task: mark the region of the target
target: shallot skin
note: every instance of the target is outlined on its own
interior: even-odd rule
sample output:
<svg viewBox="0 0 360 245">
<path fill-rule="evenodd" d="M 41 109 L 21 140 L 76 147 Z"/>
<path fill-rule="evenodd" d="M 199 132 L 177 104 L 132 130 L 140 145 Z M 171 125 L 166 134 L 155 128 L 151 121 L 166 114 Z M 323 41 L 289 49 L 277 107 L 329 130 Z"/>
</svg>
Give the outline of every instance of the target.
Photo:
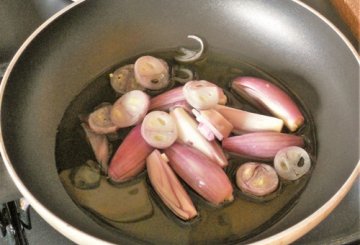
<svg viewBox="0 0 360 245">
<path fill-rule="evenodd" d="M 191 199 L 178 179 L 173 171 L 168 164 L 161 155 L 158 150 L 154 150 L 146 159 L 146 166 L 149 178 L 152 185 L 157 193 L 163 201 L 168 208 L 172 210 L 175 215 L 184 220 L 189 220 L 197 216 L 198 214 L 194 205 Z"/>
<path fill-rule="evenodd" d="M 179 176 L 192 188 L 199 194 L 208 201 L 216 205 L 218 205 L 226 201 L 233 201 L 233 188 L 227 176 L 220 166 L 215 163 L 199 151 L 189 146 L 177 143 L 174 143 L 172 146 L 164 150 L 169 160 L 170 165 Z"/>
<path fill-rule="evenodd" d="M 145 160 L 148 155 L 152 152 L 154 148 L 148 145 L 143 138 L 141 134 L 141 125 L 137 125 L 137 126 L 133 128 L 125 138 L 115 153 L 110 163 L 108 174 L 111 179 L 115 182 L 123 182 L 128 180 L 135 176 L 142 171 L 145 167 Z"/>
<path fill-rule="evenodd" d="M 232 81 L 232 87 L 235 91 L 246 99 L 251 103 L 256 106 L 267 110 L 274 115 L 279 118 L 283 120 L 285 124 L 292 132 L 297 130 L 304 122 L 304 118 L 298 107 L 295 103 L 289 96 L 289 95 L 277 86 L 265 80 L 259 78 L 253 77 L 238 77 Z"/>
<path fill-rule="evenodd" d="M 238 169 L 236 173 L 236 183 L 239 188 L 245 193 L 257 196 L 264 196 L 269 194 L 275 191 L 279 184 L 279 179 L 275 170 L 270 166 L 266 164 L 252 162 L 248 162 L 241 165 Z"/>
<path fill-rule="evenodd" d="M 243 156 L 256 159 L 272 160 L 280 149 L 290 146 L 297 146 L 301 147 L 304 146 L 304 141 L 302 137 L 294 135 L 274 132 L 258 132 L 254 133 L 250 133 L 238 136 L 234 136 L 223 140 L 222 143 L 223 148 L 228 151 Z"/>
</svg>

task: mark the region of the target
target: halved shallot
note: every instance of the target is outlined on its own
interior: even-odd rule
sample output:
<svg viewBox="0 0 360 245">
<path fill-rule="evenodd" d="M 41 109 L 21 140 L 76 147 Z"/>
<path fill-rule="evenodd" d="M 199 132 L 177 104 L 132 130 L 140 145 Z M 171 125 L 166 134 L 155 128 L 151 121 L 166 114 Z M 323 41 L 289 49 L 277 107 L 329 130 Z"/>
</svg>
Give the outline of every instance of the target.
<svg viewBox="0 0 360 245">
<path fill-rule="evenodd" d="M 283 125 L 283 121 L 280 119 L 274 117 L 262 115 L 261 114 L 253 113 L 229 107 L 220 105 L 216 105 L 214 109 L 227 119 L 233 126 L 233 132 L 238 133 L 252 132 L 263 131 L 270 131 L 281 132 Z"/>
<path fill-rule="evenodd" d="M 236 173 L 236 183 L 239 188 L 245 193 L 257 196 L 264 196 L 273 192 L 277 189 L 279 183 L 279 179 L 276 172 L 270 165 L 259 163 L 252 162 L 248 162 L 241 165 L 238 169 Z"/>
<path fill-rule="evenodd" d="M 145 167 L 145 160 L 148 155 L 153 151 L 153 147 L 147 144 L 141 135 L 141 125 L 137 125 L 137 126 L 133 128 L 125 138 L 115 153 L 110 163 L 108 174 L 111 179 L 116 182 L 123 182 L 128 180 L 135 176 L 142 171 Z"/>
<path fill-rule="evenodd" d="M 190 111 L 191 111 L 190 107 L 191 107 L 187 102 L 184 95 L 183 90 L 183 86 L 181 86 L 172 89 L 154 97 L 150 100 L 150 105 L 149 110 L 162 110 L 167 111 L 171 109 L 173 107 L 179 106 L 185 108 Z M 218 91 L 219 98 L 219 102 L 218 103 L 222 105 L 226 104 L 227 100 L 226 96 L 221 88 L 215 85 Z"/>
<path fill-rule="evenodd" d="M 134 90 L 125 94 L 118 99 L 114 104 L 111 110 L 111 120 L 114 124 L 120 128 L 128 127 L 136 124 L 142 120 L 146 114 L 148 110 L 150 102 L 149 96 L 145 93 L 139 90 Z"/>
<path fill-rule="evenodd" d="M 219 100 L 219 95 L 218 88 L 216 85 L 204 80 L 200 80 L 196 81 L 191 81 L 186 83 L 183 87 L 183 91 L 186 101 L 193 107 L 197 109 L 203 109 L 201 110 L 209 109 L 214 107 L 218 104 Z"/>
<path fill-rule="evenodd" d="M 107 134 L 117 132 L 115 131 L 119 128 L 111 121 L 111 115 L 110 117 L 112 105 L 108 104 L 100 107 L 90 114 L 88 118 L 88 122 L 90 129 L 94 132 L 98 134 Z"/>
<path fill-rule="evenodd" d="M 81 125 L 86 135 L 86 137 L 92 149 L 97 161 L 101 166 L 103 173 L 107 173 L 108 168 L 108 164 L 110 156 L 110 152 L 109 143 L 107 138 L 106 135 L 101 134 L 97 134 L 91 130 L 87 124 L 85 123 L 81 123 Z"/>
<path fill-rule="evenodd" d="M 112 87 L 116 92 L 120 94 L 124 94 L 130 91 L 135 90 L 144 90 L 145 88 L 143 87 L 136 81 L 134 71 L 134 66 L 133 64 L 129 64 L 121 67 L 114 71 L 113 73 L 109 74 L 110 79 L 110 83 Z"/>
<path fill-rule="evenodd" d="M 170 114 L 174 119 L 176 123 L 177 127 L 178 137 L 178 141 L 193 147 L 197 149 L 222 167 L 228 166 L 228 162 L 226 157 L 220 146 L 218 145 L 216 141 L 209 141 L 199 132 L 197 122 L 182 108 L 178 107 L 171 110 Z"/>
<path fill-rule="evenodd" d="M 135 77 L 138 83 L 144 87 L 151 90 L 159 90 L 166 87 L 169 83 L 169 69 L 168 65 L 164 60 L 151 56 L 142 56 L 135 61 L 134 67 Z"/>
<path fill-rule="evenodd" d="M 302 147 L 304 145 L 304 141 L 302 137 L 294 135 L 274 132 L 258 132 L 254 133 L 250 133 L 238 136 L 230 137 L 222 141 L 222 145 L 225 150 L 247 157 L 258 159 L 273 159 L 278 151 L 284 147 L 293 146 L 298 146 Z"/>
<path fill-rule="evenodd" d="M 193 218 L 198 214 L 191 199 L 171 168 L 169 166 L 166 160 L 163 158 L 158 150 L 154 150 L 146 159 L 146 166 L 148 174 L 150 181 L 156 192 L 165 204 L 175 215 L 184 220 L 189 220 Z"/>
<path fill-rule="evenodd" d="M 300 126 L 304 123 L 304 118 L 298 107 L 295 103 L 289 96 L 289 95 L 282 90 L 277 86 L 265 80 L 259 78 L 253 77 L 239 77 L 234 79 L 232 83 L 232 87 L 235 91 L 246 99 L 251 103 L 256 106 L 268 110 L 269 112 L 283 120 L 286 126 L 292 131 L 294 131 Z"/>
<path fill-rule="evenodd" d="M 274 160 L 274 166 L 277 172 L 283 179 L 290 180 L 294 180 L 298 179 L 304 175 L 310 170 L 311 166 L 311 161 L 310 157 L 307 152 L 303 149 L 299 147 L 295 146 L 290 146 L 292 147 L 287 147 L 280 150 L 277 153 Z"/>
<path fill-rule="evenodd" d="M 232 124 L 221 115 L 220 113 L 213 109 L 196 111 L 198 110 L 194 109 L 193 108 L 192 112 L 196 117 L 196 119 L 199 123 L 198 129 L 203 135 L 208 140 L 214 140 L 214 136 L 220 141 L 229 136 L 233 128 Z"/>
<path fill-rule="evenodd" d="M 181 86 L 182 87 L 177 87 L 163 93 L 152 98 L 151 97 L 150 103 L 149 110 L 162 110 L 167 111 L 172 107 L 180 105 L 186 105 L 187 103 L 184 96 L 182 91 L 183 87 Z"/>
<path fill-rule="evenodd" d="M 172 168 L 188 185 L 204 198 L 213 204 L 218 205 L 226 201 L 233 201 L 233 188 L 227 176 L 220 166 L 215 163 L 202 153 L 196 149 L 189 146 L 177 143 L 164 150 L 169 159 L 169 163 Z"/>
<path fill-rule="evenodd" d="M 146 115 L 142 123 L 141 129 L 141 133 L 145 141 L 150 145 L 155 148 L 162 149 L 168 147 L 176 141 L 177 137 L 177 128 L 176 124 L 174 120 L 168 113 L 161 111 L 152 111 Z"/>
</svg>

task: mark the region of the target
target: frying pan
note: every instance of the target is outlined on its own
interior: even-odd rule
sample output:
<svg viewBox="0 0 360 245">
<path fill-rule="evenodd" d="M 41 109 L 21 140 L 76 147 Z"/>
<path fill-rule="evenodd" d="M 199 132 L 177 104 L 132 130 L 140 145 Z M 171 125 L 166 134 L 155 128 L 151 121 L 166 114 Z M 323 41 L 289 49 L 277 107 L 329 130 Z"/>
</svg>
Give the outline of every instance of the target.
<svg viewBox="0 0 360 245">
<path fill-rule="evenodd" d="M 325 218 L 340 201 L 349 189 L 359 172 L 359 113 L 359 59 L 355 51 L 341 33 L 331 24 L 313 10 L 298 1 L 232 0 L 189 1 L 143 0 L 103 1 L 87 0 L 71 5 L 54 16 L 33 33 L 16 54 L 6 71 L 1 87 L 1 153 L 9 173 L 20 191 L 42 217 L 60 232 L 75 242 L 83 244 L 122 243 L 130 244 L 142 242 L 124 232 L 114 232 L 100 225 L 90 218 L 73 202 L 64 189 L 59 179 L 55 162 L 55 139 L 58 126 L 66 108 L 75 96 L 92 80 L 111 66 L 134 55 L 162 49 L 183 46 L 187 34 L 196 34 L 205 38 L 210 48 L 220 48 L 224 53 L 237 54 L 286 83 L 304 102 L 314 118 L 317 129 L 318 149 L 318 159 L 310 181 L 294 207 L 281 219 L 263 232 L 242 242 L 288 243 L 297 239 Z"/>
</svg>

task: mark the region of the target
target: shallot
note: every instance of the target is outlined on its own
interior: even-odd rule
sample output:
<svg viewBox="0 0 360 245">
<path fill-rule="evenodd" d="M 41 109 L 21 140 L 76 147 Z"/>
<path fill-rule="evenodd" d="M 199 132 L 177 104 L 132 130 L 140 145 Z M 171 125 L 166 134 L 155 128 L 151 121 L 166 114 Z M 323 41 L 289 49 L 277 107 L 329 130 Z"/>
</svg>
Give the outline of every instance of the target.
<svg viewBox="0 0 360 245">
<path fill-rule="evenodd" d="M 273 132 L 258 132 L 254 133 L 250 133 L 238 136 L 235 136 L 227 138 L 222 141 L 222 145 L 224 149 L 242 156 L 258 159 L 273 159 L 278 151 L 284 147 L 293 146 L 303 146 L 304 142 L 303 137 L 299 136 L 288 134 Z"/>
<path fill-rule="evenodd" d="M 147 112 L 149 107 L 150 101 L 149 96 L 145 93 L 139 90 L 134 90 L 125 94 L 118 99 L 114 104 L 111 110 L 111 120 L 114 124 L 120 128 L 128 127 L 134 125 L 138 123 L 143 119 Z"/>
<path fill-rule="evenodd" d="M 175 65 L 177 66 L 173 66 L 172 71 L 172 76 L 171 80 L 175 82 L 177 82 L 181 84 L 185 84 L 185 83 L 194 79 L 194 75 L 192 71 L 190 69 L 183 67 L 179 66 Z"/>
<path fill-rule="evenodd" d="M 183 108 L 178 107 L 171 110 L 170 114 L 175 120 L 177 126 L 178 134 L 178 142 L 184 143 L 197 149 L 222 167 L 229 165 L 227 159 L 221 147 L 217 143 L 216 141 L 209 141 L 202 135 L 198 129 L 198 126 L 196 122 Z"/>
<path fill-rule="evenodd" d="M 180 52 L 184 54 L 177 56 L 174 57 L 176 61 L 187 63 L 194 62 L 200 59 L 203 54 L 205 47 L 204 42 L 200 37 L 193 35 L 189 35 L 187 36 L 189 39 L 193 39 L 197 41 L 200 45 L 200 49 L 196 51 L 191 50 L 184 48 L 180 48 Z"/>
<path fill-rule="evenodd" d="M 86 137 L 92 149 L 97 161 L 101 166 L 103 172 L 106 173 L 108 169 L 108 164 L 110 157 L 110 151 L 108 139 L 107 139 L 106 135 L 101 134 L 97 134 L 90 129 L 89 127 L 86 123 L 82 123 L 81 125 L 86 135 Z"/>
<path fill-rule="evenodd" d="M 111 120 L 111 115 L 110 117 L 112 107 L 113 106 L 109 104 L 100 107 L 90 114 L 88 118 L 88 122 L 90 129 L 94 132 L 98 134 L 108 134 L 116 132 L 118 128 Z"/>
<path fill-rule="evenodd" d="M 129 64 L 121 67 L 114 71 L 113 73 L 109 74 L 110 79 L 110 83 L 112 87 L 116 92 L 120 94 L 124 94 L 130 91 L 135 90 L 144 90 L 145 88 L 138 83 L 135 78 L 134 70 L 134 66 L 133 64 Z"/>
<path fill-rule="evenodd" d="M 212 109 L 208 110 L 202 110 L 198 111 L 195 109 L 191 110 L 196 117 L 196 119 L 199 123 L 198 129 L 204 136 L 206 138 L 209 140 L 213 140 L 215 135 L 215 137 L 220 141 L 229 136 L 234 126 L 219 113 L 215 110 Z"/>
<path fill-rule="evenodd" d="M 233 188 L 227 176 L 220 166 L 215 163 L 199 151 L 189 146 L 177 143 L 175 143 L 171 146 L 164 150 L 169 160 L 170 165 L 179 176 L 192 188 L 201 196 L 213 204 L 218 205 L 226 201 L 233 201 Z"/>
<path fill-rule="evenodd" d="M 132 129 L 123 141 L 115 153 L 110 163 L 108 174 L 111 179 L 116 182 L 123 182 L 128 180 L 132 178 L 142 171 L 145 167 L 145 160 L 148 155 L 153 151 L 153 147 L 147 144 L 141 135 L 141 125 L 138 125 Z"/>
<path fill-rule="evenodd" d="M 86 163 L 79 166 L 73 169 L 72 170 L 70 176 L 71 181 L 73 185 L 77 188 L 82 189 L 90 189 L 97 188 L 100 184 L 101 175 L 100 174 L 99 164 L 91 160 L 87 160 Z"/>
<path fill-rule="evenodd" d="M 166 160 L 163 158 L 158 150 L 154 150 L 146 159 L 146 165 L 149 178 L 152 185 L 157 193 L 168 208 L 172 210 L 175 215 L 184 220 L 188 220 L 193 218 L 198 215 L 198 214 L 191 199 L 183 187 L 173 171 L 169 166 Z"/>
<path fill-rule="evenodd" d="M 169 83 L 169 68 L 167 64 L 164 60 L 151 56 L 142 56 L 136 60 L 134 65 L 134 69 L 136 81 L 144 87 L 151 90 L 159 90 L 166 87 Z"/>
<path fill-rule="evenodd" d="M 264 196 L 273 192 L 278 188 L 279 180 L 275 170 L 270 166 L 266 164 L 252 162 L 248 162 L 241 165 L 238 169 L 236 173 L 236 183 L 239 188 L 245 193 L 251 194 L 257 196 Z"/>
<path fill-rule="evenodd" d="M 294 131 L 304 123 L 304 118 L 298 107 L 290 97 L 282 90 L 277 86 L 265 80 L 259 78 L 251 77 L 239 77 L 232 81 L 232 88 L 251 103 L 256 106 L 260 108 L 264 108 L 277 117 L 283 120 L 286 126 L 292 131 Z"/>
<path fill-rule="evenodd" d="M 167 91 L 156 96 L 152 98 L 151 97 L 150 103 L 149 110 L 162 110 L 167 111 L 171 109 L 173 107 L 179 106 L 191 111 L 191 107 L 187 101 L 186 100 L 183 91 L 183 86 L 180 86 Z M 227 100 L 227 98 L 222 89 L 211 83 L 207 82 L 207 84 L 209 84 L 212 86 L 216 86 L 218 93 L 219 99 L 218 104 L 222 105 L 226 104 Z"/>
<path fill-rule="evenodd" d="M 182 86 L 180 87 L 174 88 L 170 90 L 160 94 L 155 97 L 151 98 L 150 103 L 149 110 L 162 110 L 167 111 L 173 107 L 178 106 L 187 106 L 187 103 L 185 99 L 184 95 L 182 91 L 183 87 Z"/>
<path fill-rule="evenodd" d="M 218 87 L 214 84 L 211 83 L 204 80 L 200 80 L 196 81 L 191 81 L 186 83 L 183 88 L 183 92 L 186 100 L 191 106 L 197 109 L 210 109 L 214 107 L 219 103 L 219 96 Z"/>
<path fill-rule="evenodd" d="M 172 117 L 168 113 L 161 111 L 152 111 L 146 115 L 142 123 L 141 129 L 141 133 L 146 142 L 150 145 L 155 148 L 162 149 L 168 147 L 176 141 L 177 137 L 177 131 L 176 124 Z"/>
<path fill-rule="evenodd" d="M 310 170 L 311 166 L 311 160 L 307 152 L 303 149 L 299 147 L 295 146 L 290 146 L 292 147 L 287 147 L 280 150 L 277 153 L 274 160 L 274 166 L 277 172 L 283 179 L 290 180 L 296 180 L 300 178 L 304 175 Z"/>
<path fill-rule="evenodd" d="M 262 131 L 268 131 L 281 132 L 283 125 L 283 121 L 277 118 L 249 112 L 242 110 L 220 105 L 216 105 L 214 109 L 227 119 L 233 126 L 233 132 L 236 133 L 257 132 Z"/>
</svg>

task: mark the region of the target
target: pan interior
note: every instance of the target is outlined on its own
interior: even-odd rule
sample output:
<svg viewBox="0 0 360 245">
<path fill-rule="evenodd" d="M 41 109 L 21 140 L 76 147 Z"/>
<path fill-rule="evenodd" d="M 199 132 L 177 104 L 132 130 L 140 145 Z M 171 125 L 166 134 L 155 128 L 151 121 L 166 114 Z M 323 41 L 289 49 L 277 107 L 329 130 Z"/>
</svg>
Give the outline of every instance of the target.
<svg viewBox="0 0 360 245">
<path fill-rule="evenodd" d="M 359 89 L 358 62 L 346 44 L 333 30 L 311 12 L 291 1 L 246 1 L 185 1 L 181 3 L 158 0 L 154 1 L 109 1 L 105 4 L 89 0 L 80 4 L 54 21 L 32 41 L 16 62 L 7 81 L 2 101 L 1 116 L 2 137 L 10 160 L 17 174 L 34 197 L 60 218 L 75 227 L 104 240 L 117 243 L 135 241 L 124 234 L 110 231 L 89 218 L 70 198 L 59 180 L 55 157 L 55 145 L 58 126 L 68 105 L 84 88 L 112 65 L 138 55 L 168 48 L 189 45 L 185 37 L 190 33 L 205 37 L 211 48 L 220 49 L 223 54 L 242 58 L 248 63 L 254 64 L 285 83 L 303 102 L 313 116 L 317 128 L 318 150 L 317 163 L 307 187 L 298 200 L 296 206 L 273 226 L 250 240 L 254 241 L 277 233 L 299 222 L 319 208 L 335 194 L 353 170 L 358 159 L 359 105 L 358 93 Z"/>
<path fill-rule="evenodd" d="M 137 237 L 142 240 L 152 242 L 157 244 L 164 243 L 182 244 L 184 240 L 190 243 L 229 242 L 237 242 L 242 241 L 259 233 L 273 224 L 286 214 L 294 206 L 310 177 L 310 173 L 296 181 L 288 181 L 280 180 L 280 186 L 276 192 L 261 198 L 247 196 L 236 188 L 235 180 L 236 170 L 241 164 L 255 160 L 230 155 L 229 159 L 230 165 L 224 170 L 234 186 L 235 201 L 216 207 L 211 205 L 205 201 L 183 182 L 199 213 L 198 217 L 193 220 L 186 222 L 179 219 L 165 206 L 152 187 L 148 178 L 146 170 L 132 180 L 120 185 L 112 185 L 103 175 L 99 187 L 82 190 L 73 186 L 74 174 L 82 164 L 90 159 L 96 161 L 90 146 L 87 142 L 78 115 L 88 115 L 95 108 L 104 103 L 113 103 L 119 97 L 110 85 L 109 76 L 116 68 L 133 62 L 137 59 L 132 58 L 113 67 L 93 81 L 72 101 L 66 110 L 59 126 L 56 147 L 56 161 L 63 184 L 72 199 L 100 224 L 104 225 L 116 232 L 120 230 Z M 228 97 L 227 106 L 235 107 L 257 113 L 261 113 L 244 101 L 230 89 L 231 80 L 240 75 L 261 77 L 282 87 L 298 104 L 305 116 L 306 124 L 294 134 L 303 136 L 306 142 L 306 149 L 311 155 L 313 168 L 316 162 L 316 148 L 315 125 L 309 112 L 292 92 L 282 83 L 265 72 L 254 66 L 241 61 L 240 57 L 230 57 L 220 50 L 208 50 L 205 61 L 189 65 L 199 79 L 215 81 L 217 85 L 222 87 Z M 156 52 L 149 54 L 168 61 L 170 66 L 174 66 L 173 58 L 176 53 L 176 49 L 163 52 Z M 130 129 L 119 129 L 120 140 L 110 141 L 114 153 Z M 157 227 L 162 226 L 167 230 L 160 237 Z M 148 91 L 153 97 L 165 90 L 161 91 Z M 180 84 L 174 83 L 165 89 L 169 90 Z M 255 161 L 273 165 L 272 161 Z"/>
</svg>

